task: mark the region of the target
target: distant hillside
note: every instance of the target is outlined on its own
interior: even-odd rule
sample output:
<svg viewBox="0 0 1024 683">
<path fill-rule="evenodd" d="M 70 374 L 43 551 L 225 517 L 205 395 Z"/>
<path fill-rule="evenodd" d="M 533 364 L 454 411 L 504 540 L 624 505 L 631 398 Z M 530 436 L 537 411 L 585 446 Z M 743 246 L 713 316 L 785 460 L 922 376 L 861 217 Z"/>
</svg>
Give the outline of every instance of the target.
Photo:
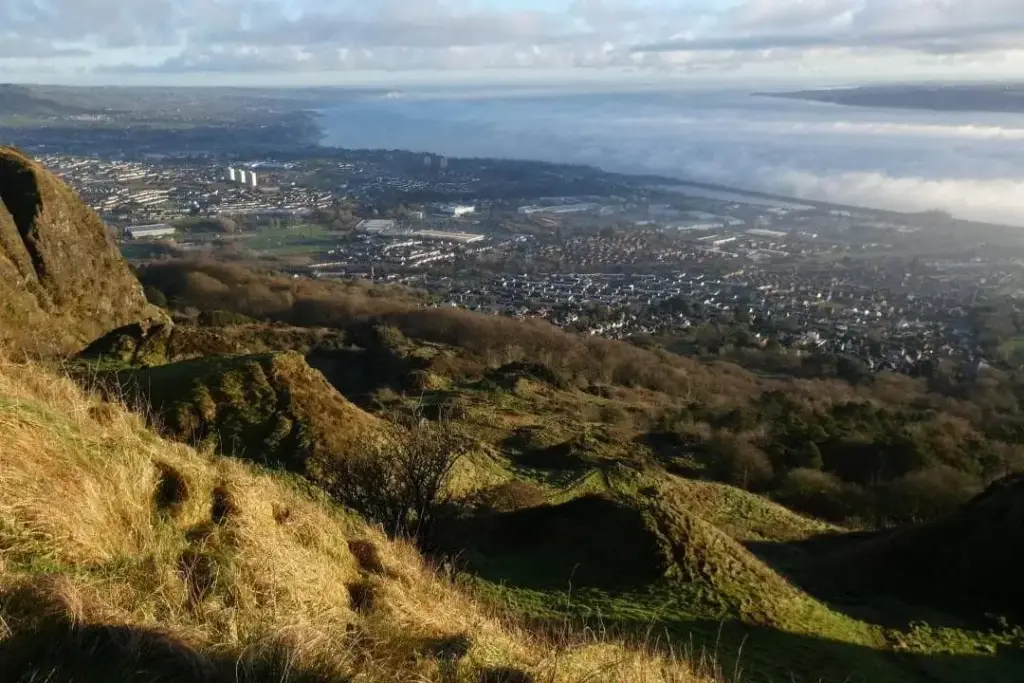
<svg viewBox="0 0 1024 683">
<path fill-rule="evenodd" d="M 9 84 L 0 84 L 0 116 L 47 117 L 84 114 L 90 111 L 86 109 L 61 103 L 55 100 L 35 94 L 33 90 L 24 86 Z"/>
<path fill-rule="evenodd" d="M 1024 86 L 977 84 L 973 85 L 894 85 L 773 93 L 755 93 L 760 96 L 804 100 L 850 106 L 896 109 L 962 112 L 1024 113 Z"/>
</svg>

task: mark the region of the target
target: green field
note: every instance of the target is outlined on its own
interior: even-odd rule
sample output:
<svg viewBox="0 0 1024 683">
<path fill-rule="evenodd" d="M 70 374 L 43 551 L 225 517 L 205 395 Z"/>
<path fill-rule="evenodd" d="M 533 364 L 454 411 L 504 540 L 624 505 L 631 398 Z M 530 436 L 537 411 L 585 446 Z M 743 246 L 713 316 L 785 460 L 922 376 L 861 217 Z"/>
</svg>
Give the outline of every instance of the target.
<svg viewBox="0 0 1024 683">
<path fill-rule="evenodd" d="M 246 247 L 258 254 L 272 256 L 312 256 L 335 246 L 338 240 L 338 234 L 321 225 L 306 224 L 293 227 L 267 228 L 245 233 L 242 240 Z"/>
</svg>

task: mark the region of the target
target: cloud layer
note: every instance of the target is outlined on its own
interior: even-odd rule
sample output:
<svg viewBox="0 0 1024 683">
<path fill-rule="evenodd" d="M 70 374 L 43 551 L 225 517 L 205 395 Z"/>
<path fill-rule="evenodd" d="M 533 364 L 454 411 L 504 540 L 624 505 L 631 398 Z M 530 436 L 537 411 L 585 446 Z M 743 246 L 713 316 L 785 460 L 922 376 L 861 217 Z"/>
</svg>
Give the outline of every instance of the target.
<svg viewBox="0 0 1024 683">
<path fill-rule="evenodd" d="M 942 209 L 962 217 L 1024 226 L 1024 126 L 1014 116 L 883 111 L 821 108 L 810 104 L 720 92 L 648 93 L 638 94 L 556 95 L 465 100 L 447 98 L 350 103 L 339 107 L 323 119 L 333 134 L 329 142 L 339 145 L 415 149 L 453 155 L 524 157 L 561 162 L 579 162 L 630 173 L 646 172 L 843 203 L 910 211 Z"/>
<path fill-rule="evenodd" d="M 851 63 L 882 54 L 903 53 L 906 63 L 937 63 L 951 69 L 964 63 L 1006 61 L 1024 41 L 1024 3 L 1019 0 L 738 0 L 729 4 L 716 0 L 554 0 L 546 5 L 528 0 L 152 0 L 10 0 L 0 3 L 0 59 L 25 64 L 54 59 L 72 69 L 166 73 L 275 71 L 324 72 L 378 69 L 417 69 L 475 71 L 491 68 L 559 69 L 613 67 L 698 71 L 783 62 L 814 70 L 826 63 Z"/>
</svg>

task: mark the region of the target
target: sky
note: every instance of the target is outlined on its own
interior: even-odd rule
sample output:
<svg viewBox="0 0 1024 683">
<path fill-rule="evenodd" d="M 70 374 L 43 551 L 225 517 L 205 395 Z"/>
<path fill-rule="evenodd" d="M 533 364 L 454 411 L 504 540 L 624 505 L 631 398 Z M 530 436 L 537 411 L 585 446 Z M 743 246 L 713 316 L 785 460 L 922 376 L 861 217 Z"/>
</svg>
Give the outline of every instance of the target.
<svg viewBox="0 0 1024 683">
<path fill-rule="evenodd" d="M 683 80 L 695 82 L 758 81 L 833 83 L 920 79 L 1006 79 L 1024 76 L 1024 0 L 0 0 L 0 81 L 99 84 L 219 84 L 314 85 L 337 84 L 578 80 L 589 82 Z"/>
</svg>

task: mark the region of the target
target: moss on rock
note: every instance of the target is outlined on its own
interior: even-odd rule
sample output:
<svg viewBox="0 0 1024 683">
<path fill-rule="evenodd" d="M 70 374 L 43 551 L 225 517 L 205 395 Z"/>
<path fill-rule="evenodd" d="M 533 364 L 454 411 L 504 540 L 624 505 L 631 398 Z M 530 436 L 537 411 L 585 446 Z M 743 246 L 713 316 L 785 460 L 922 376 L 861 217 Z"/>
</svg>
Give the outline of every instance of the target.
<svg viewBox="0 0 1024 683">
<path fill-rule="evenodd" d="M 130 322 L 160 317 L 160 312 L 147 302 L 140 284 L 126 264 L 101 219 L 52 173 L 11 147 L 0 147 L 0 341 L 25 352 L 43 355 L 76 352 L 107 331 Z"/>
<path fill-rule="evenodd" d="M 131 400 L 141 400 L 152 412 L 165 434 L 181 441 L 209 443 L 222 453 L 288 469 L 325 485 L 330 483 L 335 459 L 386 447 L 394 437 L 389 424 L 361 410 L 342 396 L 297 353 L 291 353 L 205 358 L 155 367 L 126 369 L 110 373 L 103 385 L 120 391 Z"/>
</svg>

